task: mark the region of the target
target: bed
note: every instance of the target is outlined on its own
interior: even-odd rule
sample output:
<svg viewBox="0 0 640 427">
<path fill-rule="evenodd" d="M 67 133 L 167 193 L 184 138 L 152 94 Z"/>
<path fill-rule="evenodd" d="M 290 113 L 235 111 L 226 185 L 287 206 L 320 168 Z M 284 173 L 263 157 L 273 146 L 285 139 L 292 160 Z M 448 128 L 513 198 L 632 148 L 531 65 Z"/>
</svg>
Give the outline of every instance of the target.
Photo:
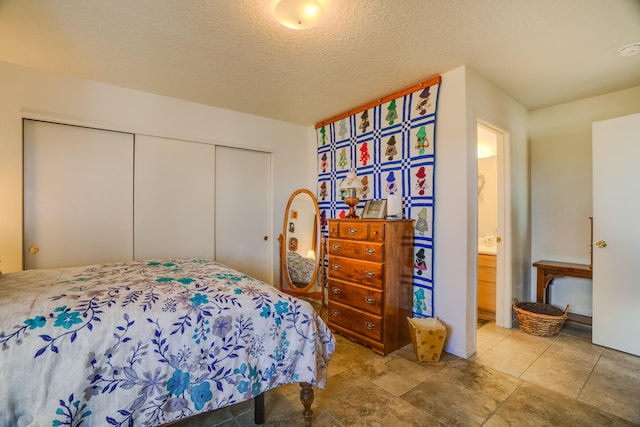
<svg viewBox="0 0 640 427">
<path fill-rule="evenodd" d="M 305 258 L 295 251 L 287 251 L 287 269 L 292 282 L 305 286 L 312 281 L 315 270 L 316 260 L 313 258 Z"/>
<path fill-rule="evenodd" d="M 260 396 L 266 391 L 283 384 L 298 382 L 303 386 L 301 395 L 311 393 L 311 385 L 324 388 L 328 363 L 335 346 L 333 335 L 309 304 L 280 292 L 273 287 L 221 264 L 208 260 L 171 259 L 105 264 L 50 270 L 31 270 L 0 275 L 0 367 L 2 374 L 0 393 L 0 426 L 157 426 Z M 305 408 L 305 418 L 310 419 L 310 410 Z"/>
</svg>

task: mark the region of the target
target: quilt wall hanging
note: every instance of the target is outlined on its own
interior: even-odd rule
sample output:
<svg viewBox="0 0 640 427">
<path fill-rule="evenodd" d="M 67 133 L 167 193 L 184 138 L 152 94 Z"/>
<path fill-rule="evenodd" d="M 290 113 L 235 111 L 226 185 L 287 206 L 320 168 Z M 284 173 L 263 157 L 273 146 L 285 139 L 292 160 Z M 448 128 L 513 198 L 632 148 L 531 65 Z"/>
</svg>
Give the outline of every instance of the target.
<svg viewBox="0 0 640 427">
<path fill-rule="evenodd" d="M 316 124 L 318 177 L 317 198 L 321 214 L 322 232 L 327 237 L 327 218 L 344 218 L 348 211 L 339 187 L 348 172 L 355 172 L 365 187 L 359 193 L 360 202 L 358 206 L 360 213 L 366 201 L 386 199 L 392 194 L 401 196 L 404 218 L 414 219 L 413 315 L 417 317 L 432 317 L 435 286 L 433 278 L 434 236 L 433 230 L 434 198 L 435 136 L 437 105 L 441 77 L 438 76 L 361 107 Z"/>
</svg>

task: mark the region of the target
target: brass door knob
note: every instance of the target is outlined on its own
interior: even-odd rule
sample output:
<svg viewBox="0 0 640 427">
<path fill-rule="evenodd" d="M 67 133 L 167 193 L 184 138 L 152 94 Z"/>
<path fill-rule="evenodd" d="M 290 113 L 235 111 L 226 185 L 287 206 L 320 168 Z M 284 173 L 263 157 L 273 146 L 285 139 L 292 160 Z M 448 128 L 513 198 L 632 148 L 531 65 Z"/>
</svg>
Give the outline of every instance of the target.
<svg viewBox="0 0 640 427">
<path fill-rule="evenodd" d="M 31 247 L 30 246 L 28 250 L 30 254 L 35 254 L 39 252 L 39 248 L 34 246 Z"/>
<path fill-rule="evenodd" d="M 607 245 L 606 241 L 600 240 L 596 242 L 595 245 L 598 248 L 605 248 Z"/>
</svg>

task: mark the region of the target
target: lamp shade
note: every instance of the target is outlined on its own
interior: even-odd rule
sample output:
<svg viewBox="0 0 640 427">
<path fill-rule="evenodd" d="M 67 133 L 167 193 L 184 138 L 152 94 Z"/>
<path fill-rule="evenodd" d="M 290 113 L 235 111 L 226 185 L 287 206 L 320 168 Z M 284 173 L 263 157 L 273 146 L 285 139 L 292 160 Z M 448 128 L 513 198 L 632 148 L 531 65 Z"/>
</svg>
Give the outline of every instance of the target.
<svg viewBox="0 0 640 427">
<path fill-rule="evenodd" d="M 340 187 L 341 190 L 356 189 L 358 190 L 364 188 L 364 186 L 360 180 L 359 180 L 354 172 L 348 172 L 344 180 L 341 182 Z"/>
<path fill-rule="evenodd" d="M 363 183 L 359 180 L 354 172 L 348 172 L 346 176 L 340 184 L 339 188 L 344 194 L 344 201 L 349 207 L 349 212 L 345 218 L 359 218 L 355 212 L 355 207 L 359 202 L 358 191 L 364 188 Z"/>
</svg>

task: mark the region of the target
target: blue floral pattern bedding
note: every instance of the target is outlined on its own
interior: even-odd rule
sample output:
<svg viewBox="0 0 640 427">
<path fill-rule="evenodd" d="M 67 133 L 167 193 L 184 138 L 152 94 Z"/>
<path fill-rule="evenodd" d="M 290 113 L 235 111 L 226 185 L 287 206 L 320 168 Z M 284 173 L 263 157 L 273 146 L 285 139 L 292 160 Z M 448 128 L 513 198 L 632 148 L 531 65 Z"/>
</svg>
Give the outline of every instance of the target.
<svg viewBox="0 0 640 427">
<path fill-rule="evenodd" d="M 325 385 L 327 366 L 335 345 L 333 335 L 309 304 L 280 292 L 273 287 L 221 264 L 206 260 L 175 259 L 98 265 L 51 270 L 29 271 L 0 275 L 0 426 L 154 426 L 246 400 L 277 386 L 293 382 L 308 382 L 321 388 Z"/>
</svg>

